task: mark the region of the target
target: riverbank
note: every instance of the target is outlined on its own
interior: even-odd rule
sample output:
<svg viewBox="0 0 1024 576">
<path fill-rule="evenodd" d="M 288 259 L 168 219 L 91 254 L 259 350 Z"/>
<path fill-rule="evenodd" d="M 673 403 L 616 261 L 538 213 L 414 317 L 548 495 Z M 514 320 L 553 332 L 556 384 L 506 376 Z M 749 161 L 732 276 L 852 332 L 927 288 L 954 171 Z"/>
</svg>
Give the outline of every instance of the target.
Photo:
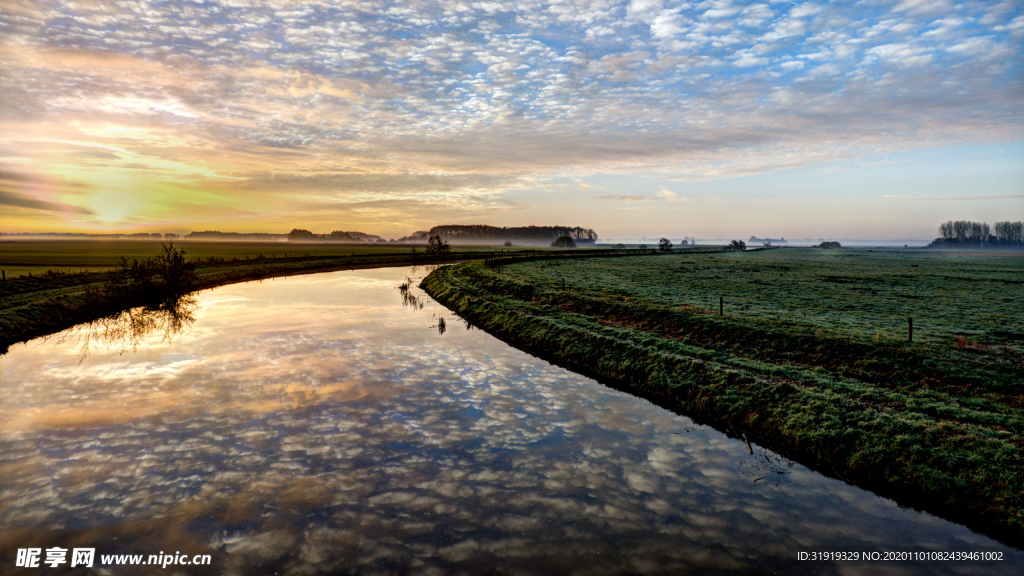
<svg viewBox="0 0 1024 576">
<path fill-rule="evenodd" d="M 473 262 L 437 269 L 421 285 L 434 298 L 468 321 L 519 348 L 657 404 L 734 432 L 759 439 L 801 462 L 914 507 L 957 521 L 1016 547 L 1024 530 L 1024 479 L 1022 473 L 1024 442 L 1024 373 L 1018 346 L 960 347 L 840 336 L 834 331 L 730 315 L 719 316 L 717 306 L 658 305 L 659 296 L 637 297 L 624 290 L 603 290 L 602 283 L 627 286 L 640 276 L 634 269 L 625 281 L 602 275 L 596 260 L 587 264 L 588 275 L 576 274 L 565 288 L 553 278 L 523 272 L 559 264 L 555 261 L 511 264 Z M 669 256 L 650 259 L 660 265 L 693 265 L 695 256 Z M 686 291 L 686 276 L 678 276 L 665 292 Z M 758 258 L 756 254 L 736 254 L 729 258 Z"/>
</svg>

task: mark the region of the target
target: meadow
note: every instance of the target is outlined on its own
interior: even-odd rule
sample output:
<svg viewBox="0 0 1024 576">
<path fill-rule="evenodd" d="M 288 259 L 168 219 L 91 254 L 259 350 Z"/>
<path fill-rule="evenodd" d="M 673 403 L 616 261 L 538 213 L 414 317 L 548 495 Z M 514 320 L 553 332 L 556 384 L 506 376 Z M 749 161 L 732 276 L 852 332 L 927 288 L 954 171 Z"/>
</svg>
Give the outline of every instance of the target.
<svg viewBox="0 0 1024 576">
<path fill-rule="evenodd" d="M 51 271 L 55 273 L 102 272 L 116 267 L 121 257 L 131 260 L 156 256 L 161 250 L 162 241 L 114 240 L 17 240 L 0 242 L 0 268 L 9 279 L 31 274 L 37 276 Z M 315 243 L 185 241 L 176 240 L 174 245 L 186 251 L 188 260 L 201 263 L 210 259 L 230 261 L 263 259 L 272 260 L 308 258 L 398 255 L 409 255 L 412 247 L 407 245 L 371 244 L 337 244 Z M 495 249 L 491 247 L 459 247 L 460 252 Z M 416 249 L 423 252 L 422 245 Z"/>
<path fill-rule="evenodd" d="M 536 284 L 560 285 L 562 279 L 582 294 L 595 297 L 619 297 L 653 305 L 718 311 L 721 297 L 728 316 L 757 323 L 782 324 L 801 331 L 817 331 L 852 340 L 899 342 L 908 339 L 908 316 L 913 318 L 915 342 L 931 345 L 1005 345 L 1020 352 L 1024 346 L 1024 254 L 997 252 L 933 252 L 922 250 L 826 250 L 788 248 L 752 253 L 694 254 L 579 261 L 555 261 L 515 264 L 502 271 Z"/>
<path fill-rule="evenodd" d="M 468 321 L 531 353 L 735 434 L 749 436 L 818 469 L 892 497 L 904 505 L 926 509 L 1008 541 L 1018 541 L 1024 529 L 1024 296 L 1020 253 L 943 253 L 921 250 L 824 250 L 788 248 L 765 251 L 532 260 L 500 259 L 439 268 L 422 285 L 435 298 Z M 914 317 L 914 342 L 908 342 L 907 317 Z"/>
</svg>

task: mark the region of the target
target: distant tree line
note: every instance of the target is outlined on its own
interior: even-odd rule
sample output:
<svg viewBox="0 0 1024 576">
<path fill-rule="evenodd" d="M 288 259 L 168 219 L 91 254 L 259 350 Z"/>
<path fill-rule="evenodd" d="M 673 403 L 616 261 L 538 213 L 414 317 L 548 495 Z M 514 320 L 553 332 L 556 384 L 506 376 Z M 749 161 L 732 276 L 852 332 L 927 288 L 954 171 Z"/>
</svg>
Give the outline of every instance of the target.
<svg viewBox="0 0 1024 576">
<path fill-rule="evenodd" d="M 1016 222 L 996 222 L 994 226 L 995 237 L 1000 241 L 1004 241 L 1010 243 L 1024 243 L 1024 222 L 1020 221 Z"/>
<path fill-rule="evenodd" d="M 1024 222 L 997 222 L 991 227 L 986 223 L 961 220 L 956 222 L 951 220 L 938 226 L 939 236 L 931 245 L 980 245 L 984 244 L 1001 245 L 1011 245 L 1024 243 Z"/>
<path fill-rule="evenodd" d="M 485 225 L 443 225 L 434 227 L 428 232 L 428 236 L 438 236 L 447 241 L 454 243 L 485 243 L 489 244 L 502 243 L 508 241 L 526 244 L 547 244 L 561 237 L 568 237 L 576 243 L 592 244 L 598 240 L 598 234 L 591 229 L 577 227 L 551 226 L 500 227 Z"/>
<path fill-rule="evenodd" d="M 56 238 L 70 238 L 74 239 L 87 238 L 120 239 L 174 239 L 179 237 L 179 234 L 169 233 L 112 233 L 108 234 L 100 233 L 65 233 L 45 232 L 39 233 L 23 232 L 21 233 L 4 233 L 3 236 L 20 236 Z"/>
<path fill-rule="evenodd" d="M 757 242 L 773 244 L 787 244 L 788 242 L 786 239 L 781 237 L 777 239 L 771 238 L 759 238 L 752 235 L 749 240 L 750 243 Z"/>
<path fill-rule="evenodd" d="M 288 241 L 309 242 L 387 242 L 379 236 L 353 231 L 333 231 L 327 234 L 315 234 L 308 230 L 302 229 L 294 229 L 287 234 Z"/>
<path fill-rule="evenodd" d="M 184 237 L 188 239 L 219 240 L 256 240 L 277 241 L 285 238 L 286 234 L 270 233 L 244 233 L 232 232 L 210 231 L 192 231 Z"/>
<path fill-rule="evenodd" d="M 403 243 L 410 243 L 427 242 L 430 235 L 428 231 L 417 231 L 412 234 L 398 239 L 398 242 Z"/>
</svg>

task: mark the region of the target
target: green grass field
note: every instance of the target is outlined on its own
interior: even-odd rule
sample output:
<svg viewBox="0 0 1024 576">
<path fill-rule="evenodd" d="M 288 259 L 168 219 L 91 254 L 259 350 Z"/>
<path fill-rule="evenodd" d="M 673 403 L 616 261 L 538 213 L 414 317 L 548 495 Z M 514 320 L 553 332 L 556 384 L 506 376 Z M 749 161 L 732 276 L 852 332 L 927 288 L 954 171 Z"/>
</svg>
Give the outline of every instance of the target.
<svg viewBox="0 0 1024 576">
<path fill-rule="evenodd" d="M 786 249 L 749 253 L 698 254 L 574 261 L 533 262 L 508 266 L 502 272 L 539 284 L 557 285 L 563 280 L 587 296 L 607 297 L 616 296 L 661 306 L 719 310 L 719 297 L 724 297 L 726 315 L 754 322 L 790 325 L 795 329 L 820 330 L 834 336 L 862 340 L 901 341 L 907 339 L 908 317 L 913 317 L 915 342 L 940 345 L 962 344 L 999 344 L 1021 350 L 1024 327 L 1024 253 L 984 252 L 969 253 L 912 251 Z"/>
<path fill-rule="evenodd" d="M 782 249 L 766 251 L 560 259 L 552 260 L 473 262 L 437 269 L 422 284 L 432 296 L 470 322 L 520 348 L 658 404 L 733 431 L 746 433 L 809 465 L 893 497 L 905 505 L 927 509 L 1009 542 L 1018 542 L 1024 530 L 1024 279 L 1021 268 L 1024 254 L 846 250 Z M 914 342 L 907 342 L 906 317 L 915 317 Z M 725 316 L 719 316 L 719 297 L 725 298 Z"/>
<path fill-rule="evenodd" d="M 161 241 L 103 240 L 28 240 L 24 241 L 5 241 L 0 244 L 0 267 L 8 278 L 44 274 L 48 271 L 68 273 L 109 270 L 117 265 L 121 257 L 140 260 L 155 256 L 161 249 Z M 336 244 L 303 244 L 283 242 L 229 242 L 177 241 L 174 246 L 185 249 L 189 260 L 205 261 L 212 257 L 227 260 L 257 259 L 261 255 L 268 259 L 308 257 L 341 257 L 409 254 L 412 247 L 383 244 L 342 245 Z M 514 251 L 522 248 L 511 248 L 476 246 L 460 246 L 453 248 L 461 252 L 503 250 Z M 422 253 L 424 247 L 420 246 L 416 249 Z"/>
</svg>

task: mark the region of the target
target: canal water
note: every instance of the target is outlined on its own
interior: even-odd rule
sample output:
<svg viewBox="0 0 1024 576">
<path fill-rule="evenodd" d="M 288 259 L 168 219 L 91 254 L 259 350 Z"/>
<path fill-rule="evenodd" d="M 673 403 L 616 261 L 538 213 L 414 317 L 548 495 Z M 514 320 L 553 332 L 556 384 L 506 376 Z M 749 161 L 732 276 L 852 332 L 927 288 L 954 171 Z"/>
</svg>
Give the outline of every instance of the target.
<svg viewBox="0 0 1024 576">
<path fill-rule="evenodd" d="M 3 359 L 0 416 L 0 572 L 12 571 L 18 548 L 82 548 L 95 548 L 97 566 L 102 555 L 210 554 L 211 566 L 106 567 L 88 573 L 277 574 L 1020 574 L 1016 566 L 846 565 L 798 562 L 796 552 L 831 546 L 921 546 L 1014 551 L 958 525 L 914 511 L 807 469 L 758 446 L 749 455 L 743 442 L 521 352 L 462 322 L 415 287 L 427 271 L 420 267 L 330 273 L 227 286 L 203 292 L 173 309 L 134 313 L 13 348 Z M 61 573 L 44 565 L 38 573 Z"/>
</svg>

